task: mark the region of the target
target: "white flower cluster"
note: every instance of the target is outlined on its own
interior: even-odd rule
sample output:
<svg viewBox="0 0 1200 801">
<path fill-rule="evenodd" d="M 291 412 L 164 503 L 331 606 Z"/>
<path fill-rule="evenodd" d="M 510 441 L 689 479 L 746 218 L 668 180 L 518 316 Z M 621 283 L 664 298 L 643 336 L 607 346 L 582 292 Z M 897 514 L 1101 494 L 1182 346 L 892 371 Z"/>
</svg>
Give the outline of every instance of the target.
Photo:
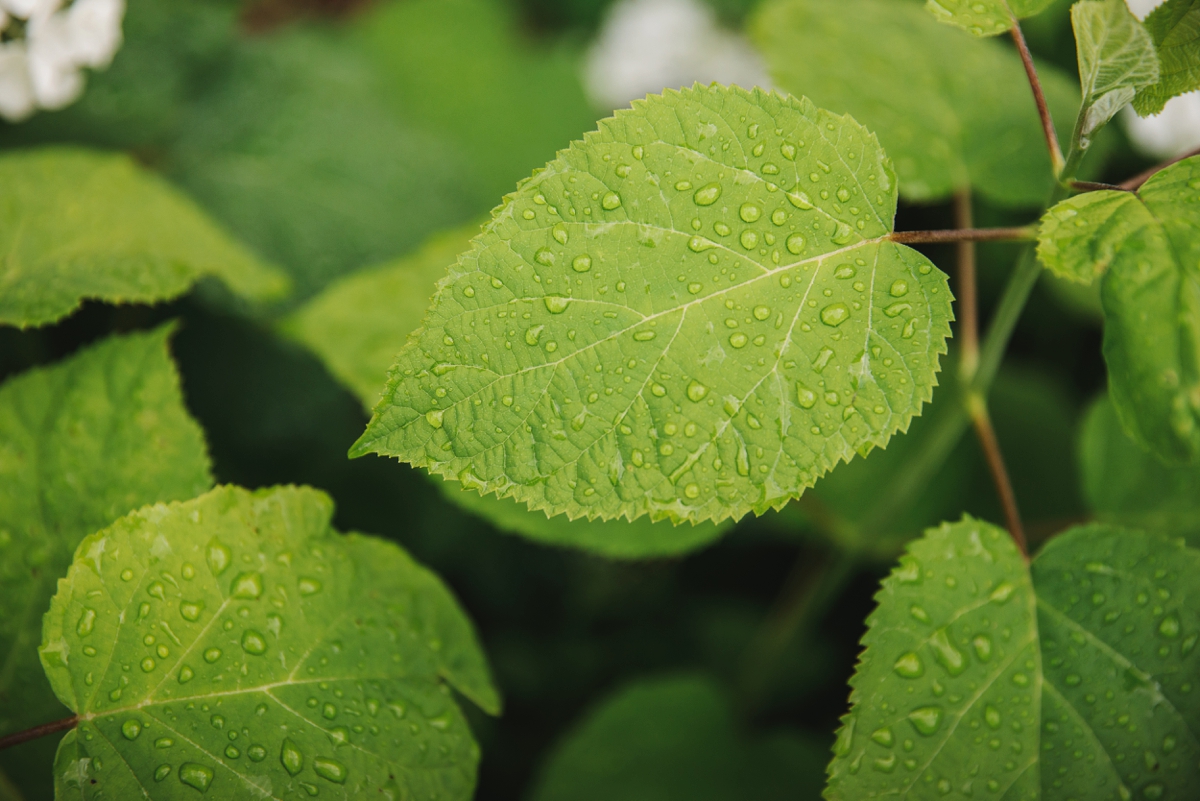
<svg viewBox="0 0 1200 801">
<path fill-rule="evenodd" d="M 70 104 L 81 95 L 84 86 L 83 67 L 106 67 L 122 42 L 121 23 L 125 9 L 125 0 L 75 0 L 68 5 L 62 0 L 0 0 L 0 116 L 12 121 L 24 119 L 38 109 L 58 109 Z"/>
</svg>

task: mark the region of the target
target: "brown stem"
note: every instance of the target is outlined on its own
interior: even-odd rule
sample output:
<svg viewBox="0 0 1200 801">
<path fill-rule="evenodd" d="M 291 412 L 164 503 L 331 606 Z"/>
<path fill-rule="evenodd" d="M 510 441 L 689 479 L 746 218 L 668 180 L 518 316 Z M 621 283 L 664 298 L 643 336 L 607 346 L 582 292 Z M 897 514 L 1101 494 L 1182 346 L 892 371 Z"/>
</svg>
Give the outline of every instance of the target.
<svg viewBox="0 0 1200 801">
<path fill-rule="evenodd" d="M 1009 531 L 1022 554 L 1028 559 L 1029 555 L 1027 542 L 1017 503 L 985 401 L 981 395 L 974 393 L 967 398 L 967 406 L 1001 502 Z"/>
<path fill-rule="evenodd" d="M 1070 181 L 1070 188 L 1082 192 L 1105 191 L 1103 190 L 1114 191 L 1129 191 L 1118 185 L 1099 182 L 1081 181 Z"/>
<path fill-rule="evenodd" d="M 1010 31 L 1021 58 L 1034 96 L 1055 175 L 1059 176 L 1064 166 L 1065 162 L 1054 125 L 1034 63 L 1019 24 L 1014 18 L 1014 23 Z"/>
<path fill-rule="evenodd" d="M 1020 241 L 1036 239 L 1036 225 L 1019 227 L 975 229 L 971 228 L 944 230 L 894 232 L 887 237 L 890 241 L 907 244 L 998 241 Z"/>
<path fill-rule="evenodd" d="M 78 716 L 74 715 L 66 718 L 37 726 L 0 738 L 0 750 L 23 743 L 27 741 L 68 729 L 73 728 L 78 722 Z"/>
<path fill-rule="evenodd" d="M 976 280 L 976 250 L 974 240 L 962 239 L 956 243 L 958 286 L 959 333 L 962 344 L 961 365 L 964 380 L 969 382 L 978 365 L 979 349 Z M 961 230 L 972 230 L 973 220 L 972 203 L 970 189 L 956 191 L 954 198 L 954 213 L 956 227 Z"/>
<path fill-rule="evenodd" d="M 1183 160 L 1200 154 L 1200 147 L 1176 157 L 1163 162 L 1120 184 L 1118 188 L 1129 191 L 1136 191 L 1148 180 L 1155 174 L 1163 169 Z"/>
</svg>

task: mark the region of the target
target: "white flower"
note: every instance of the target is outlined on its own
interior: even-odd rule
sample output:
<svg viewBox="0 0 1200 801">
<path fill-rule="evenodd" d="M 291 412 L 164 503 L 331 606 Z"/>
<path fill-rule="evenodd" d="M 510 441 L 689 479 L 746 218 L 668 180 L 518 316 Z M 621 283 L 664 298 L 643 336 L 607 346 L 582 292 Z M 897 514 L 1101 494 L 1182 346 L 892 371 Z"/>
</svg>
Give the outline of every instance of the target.
<svg viewBox="0 0 1200 801">
<path fill-rule="evenodd" d="M 1126 107 L 1123 119 L 1126 131 L 1136 149 L 1151 157 L 1166 159 L 1181 155 L 1200 146 L 1200 92 L 1193 92 L 1170 99 L 1158 115 L 1142 118 L 1136 115 L 1132 108 Z"/>
<path fill-rule="evenodd" d="M 31 82 L 29 76 L 26 50 L 24 42 L 12 41 L 0 44 L 0 116 L 12 121 L 18 121 L 27 117 L 33 112 L 35 105 Z"/>
<path fill-rule="evenodd" d="M 598 107 L 613 108 L 626 105 L 632 100 L 663 89 L 689 86 L 695 82 L 708 83 L 714 81 L 746 87 L 769 86 L 765 68 L 757 54 L 742 37 L 719 26 L 710 8 L 697 0 L 622 0 L 611 8 L 586 60 L 584 81 L 591 99 Z"/>
<path fill-rule="evenodd" d="M 26 20 L 24 40 L 14 40 L 0 45 L 0 115 L 12 121 L 24 119 L 37 107 L 48 109 L 62 108 L 78 98 L 84 89 L 83 67 L 103 67 L 108 65 L 122 41 L 121 25 L 126 0 L 77 0 L 62 9 L 63 0 L 0 0 L 0 29 L 10 16 Z"/>
</svg>

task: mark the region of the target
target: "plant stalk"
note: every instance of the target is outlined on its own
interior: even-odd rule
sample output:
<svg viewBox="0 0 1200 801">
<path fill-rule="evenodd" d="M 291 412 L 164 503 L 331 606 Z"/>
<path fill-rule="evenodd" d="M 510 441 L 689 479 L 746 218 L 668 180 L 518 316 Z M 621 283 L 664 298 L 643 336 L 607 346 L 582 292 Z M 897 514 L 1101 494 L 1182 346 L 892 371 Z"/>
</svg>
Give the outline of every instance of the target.
<svg viewBox="0 0 1200 801">
<path fill-rule="evenodd" d="M 79 720 L 77 714 L 72 716 L 17 732 L 0 738 L 0 750 L 15 746 L 37 738 L 75 727 Z"/>
<path fill-rule="evenodd" d="M 1029 559 L 1028 545 L 1017 502 L 998 441 L 992 424 L 985 399 L 977 393 L 971 393 L 967 399 L 967 407 L 979 441 L 981 445 L 1001 502 L 1009 532 L 1025 559 Z"/>
<path fill-rule="evenodd" d="M 962 342 L 960 356 L 960 372 L 964 381 L 969 381 L 977 369 L 979 356 L 976 266 L 976 252 L 975 241 L 968 239 L 958 240 L 956 248 L 958 287 L 959 333 Z M 956 227 L 961 230 L 972 230 L 973 214 L 971 194 L 968 187 L 955 193 L 954 200 L 954 212 Z"/>
<path fill-rule="evenodd" d="M 1165 161 L 1121 183 L 1117 188 L 1129 191 L 1136 191 L 1148 180 L 1156 173 L 1178 162 L 1196 155 L 1200 155 L 1200 148 L 1196 148 L 1188 152 L 1176 157 Z"/>
<path fill-rule="evenodd" d="M 1056 131 L 1034 63 L 1019 23 L 1014 19 L 1010 32 L 1019 53 L 1033 93 L 1051 159 L 1053 171 L 1057 177 L 1063 173 L 1065 162 Z"/>
<path fill-rule="evenodd" d="M 1037 225 L 978 229 L 968 227 L 944 230 L 894 232 L 887 237 L 890 241 L 905 244 L 949 243 L 995 241 L 1027 241 L 1035 239 L 1037 235 Z"/>
</svg>

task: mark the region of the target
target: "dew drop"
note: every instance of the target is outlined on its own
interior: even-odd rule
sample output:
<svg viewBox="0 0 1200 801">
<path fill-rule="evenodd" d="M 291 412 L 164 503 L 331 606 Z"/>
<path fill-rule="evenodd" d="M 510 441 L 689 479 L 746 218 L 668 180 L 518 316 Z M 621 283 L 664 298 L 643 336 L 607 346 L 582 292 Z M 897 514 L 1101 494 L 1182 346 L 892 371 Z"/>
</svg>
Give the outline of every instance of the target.
<svg viewBox="0 0 1200 801">
<path fill-rule="evenodd" d="M 549 295 L 544 297 L 544 303 L 547 310 L 553 314 L 559 314 L 566 311 L 570 303 L 570 299 L 566 297 L 555 295 Z"/>
<path fill-rule="evenodd" d="M 232 555 L 230 549 L 215 538 L 208 543 L 206 551 L 206 560 L 209 567 L 214 576 L 219 576 L 228 568 L 232 561 Z"/>
<path fill-rule="evenodd" d="M 181 601 L 179 607 L 181 616 L 186 620 L 192 622 L 196 622 L 200 617 L 205 606 L 203 602 L 197 601 Z"/>
<path fill-rule="evenodd" d="M 906 281 L 902 279 L 898 279 L 891 284 L 890 293 L 893 297 L 901 297 L 907 294 L 908 290 L 908 285 Z"/>
<path fill-rule="evenodd" d="M 967 664 L 965 655 L 957 649 L 950 639 L 949 634 L 946 628 L 941 628 L 936 631 L 929 640 L 929 644 L 934 653 L 935 659 L 952 676 L 960 675 L 966 668 Z"/>
<path fill-rule="evenodd" d="M 894 671 L 899 675 L 905 678 L 918 678 L 924 674 L 924 666 L 918 654 L 910 652 L 903 655 L 897 659 L 894 665 Z"/>
<path fill-rule="evenodd" d="M 1179 636 L 1180 630 L 1180 620 L 1174 615 L 1167 615 L 1160 623 L 1158 629 L 1158 633 L 1165 638 L 1173 639 Z"/>
<path fill-rule="evenodd" d="M 214 777 L 213 771 L 206 766 L 196 763 L 183 763 L 179 770 L 179 778 L 181 782 L 198 790 L 203 793 L 207 791 Z"/>
<path fill-rule="evenodd" d="M 146 673 L 152 672 L 156 668 L 156 663 L 154 659 L 150 657 L 146 657 L 141 661 L 140 666 L 141 670 Z"/>
<path fill-rule="evenodd" d="M 793 233 L 786 238 L 785 245 L 788 251 L 794 255 L 799 255 L 803 251 L 805 244 L 805 239 L 801 234 Z"/>
<path fill-rule="evenodd" d="M 807 210 L 814 208 L 812 201 L 804 192 L 797 191 L 785 194 L 791 204 L 798 209 Z"/>
<path fill-rule="evenodd" d="M 748 336 L 740 332 L 735 332 L 729 336 L 729 341 L 732 347 L 739 349 L 745 346 L 749 342 Z"/>
<path fill-rule="evenodd" d="M 288 773 L 293 776 L 297 775 L 303 768 L 304 760 L 304 756 L 295 743 L 289 738 L 284 738 L 281 746 L 280 757 L 280 762 Z"/>
<path fill-rule="evenodd" d="M 180 670 L 178 677 L 178 681 L 180 684 L 184 684 L 191 680 L 195 676 L 193 669 L 186 665 L 184 665 Z"/>
<path fill-rule="evenodd" d="M 656 333 L 652 330 L 643 330 L 636 332 L 633 336 L 634 341 L 645 342 L 652 340 L 656 337 Z"/>
<path fill-rule="evenodd" d="M 601 205 L 603 209 L 610 211 L 617 209 L 622 205 L 622 200 L 619 194 L 613 191 L 606 192 L 601 200 Z"/>
<path fill-rule="evenodd" d="M 83 637 L 90 635 L 93 631 L 97 615 L 94 609 L 89 608 L 85 608 L 81 614 L 77 623 L 76 631 L 78 636 Z"/>
<path fill-rule="evenodd" d="M 978 635 L 972 639 L 972 643 L 975 653 L 982 663 L 990 661 L 993 651 L 993 643 L 990 637 L 986 635 Z"/>
<path fill-rule="evenodd" d="M 827 306 L 821 311 L 820 316 L 823 323 L 828 326 L 835 327 L 839 326 L 849 318 L 850 312 L 846 304 L 838 302 Z"/>
<path fill-rule="evenodd" d="M 748 229 L 743 231 L 739 238 L 741 246 L 749 251 L 757 247 L 759 236 L 755 231 Z"/>
<path fill-rule="evenodd" d="M 443 420 L 444 410 L 439 409 L 435 409 L 426 413 L 425 418 L 429 425 L 436 429 L 440 429 L 443 424 Z"/>
<path fill-rule="evenodd" d="M 574 271 L 581 273 L 589 271 L 592 266 L 592 260 L 590 256 L 586 254 L 580 254 L 573 259 L 572 263 L 572 267 Z"/>
<path fill-rule="evenodd" d="M 231 586 L 231 594 L 233 598 L 244 599 L 257 599 L 263 594 L 263 582 L 261 574 L 257 572 L 249 571 L 238 574 Z"/>
<path fill-rule="evenodd" d="M 247 754 L 248 758 L 255 762 L 261 762 L 266 756 L 266 749 L 261 745 L 256 744 L 251 746 L 247 750 Z"/>
<path fill-rule="evenodd" d="M 169 776 L 170 776 L 173 770 L 171 765 L 167 764 L 161 764 L 155 769 L 154 778 L 156 782 L 160 782 L 164 780 Z"/>
<path fill-rule="evenodd" d="M 345 783 L 348 773 L 347 767 L 343 764 L 331 758 L 325 757 L 315 757 L 313 763 L 313 769 L 316 774 L 322 778 L 334 783 L 341 784 Z"/>
<path fill-rule="evenodd" d="M 689 400 L 697 403 L 703 400 L 708 394 L 708 387 L 698 381 L 692 380 L 686 390 Z"/>
<path fill-rule="evenodd" d="M 697 190 L 693 195 L 693 199 L 697 206 L 709 206 L 715 203 L 721 195 L 722 189 L 719 183 L 714 182 L 706 185 Z"/>
<path fill-rule="evenodd" d="M 816 399 L 816 394 L 810 389 L 800 383 L 797 383 L 797 399 L 800 406 L 805 409 L 811 409 L 815 405 Z"/>
<path fill-rule="evenodd" d="M 318 579 L 310 577 L 300 577 L 298 581 L 298 589 L 301 595 L 306 596 L 311 596 L 321 591 L 323 587 L 322 583 Z"/>
<path fill-rule="evenodd" d="M 908 714 L 908 719 L 918 733 L 924 736 L 931 736 L 939 730 L 942 719 L 942 708 L 938 706 L 928 706 L 915 709 Z"/>
<path fill-rule="evenodd" d="M 739 210 L 739 217 L 745 222 L 752 223 L 758 220 L 761 216 L 761 209 L 753 203 L 748 202 L 742 204 Z"/>
<path fill-rule="evenodd" d="M 218 648 L 210 648 L 205 651 L 203 655 L 204 660 L 211 664 L 217 662 L 222 656 L 222 651 Z"/>
<path fill-rule="evenodd" d="M 261 655 L 265 653 L 267 649 L 267 642 L 264 636 L 259 632 L 253 629 L 247 629 L 243 634 L 241 641 L 241 646 L 246 653 L 253 655 Z"/>
<path fill-rule="evenodd" d="M 122 723 L 121 727 L 121 731 L 124 738 L 131 741 L 136 740 L 142 731 L 141 723 L 137 719 L 130 718 Z"/>
</svg>

